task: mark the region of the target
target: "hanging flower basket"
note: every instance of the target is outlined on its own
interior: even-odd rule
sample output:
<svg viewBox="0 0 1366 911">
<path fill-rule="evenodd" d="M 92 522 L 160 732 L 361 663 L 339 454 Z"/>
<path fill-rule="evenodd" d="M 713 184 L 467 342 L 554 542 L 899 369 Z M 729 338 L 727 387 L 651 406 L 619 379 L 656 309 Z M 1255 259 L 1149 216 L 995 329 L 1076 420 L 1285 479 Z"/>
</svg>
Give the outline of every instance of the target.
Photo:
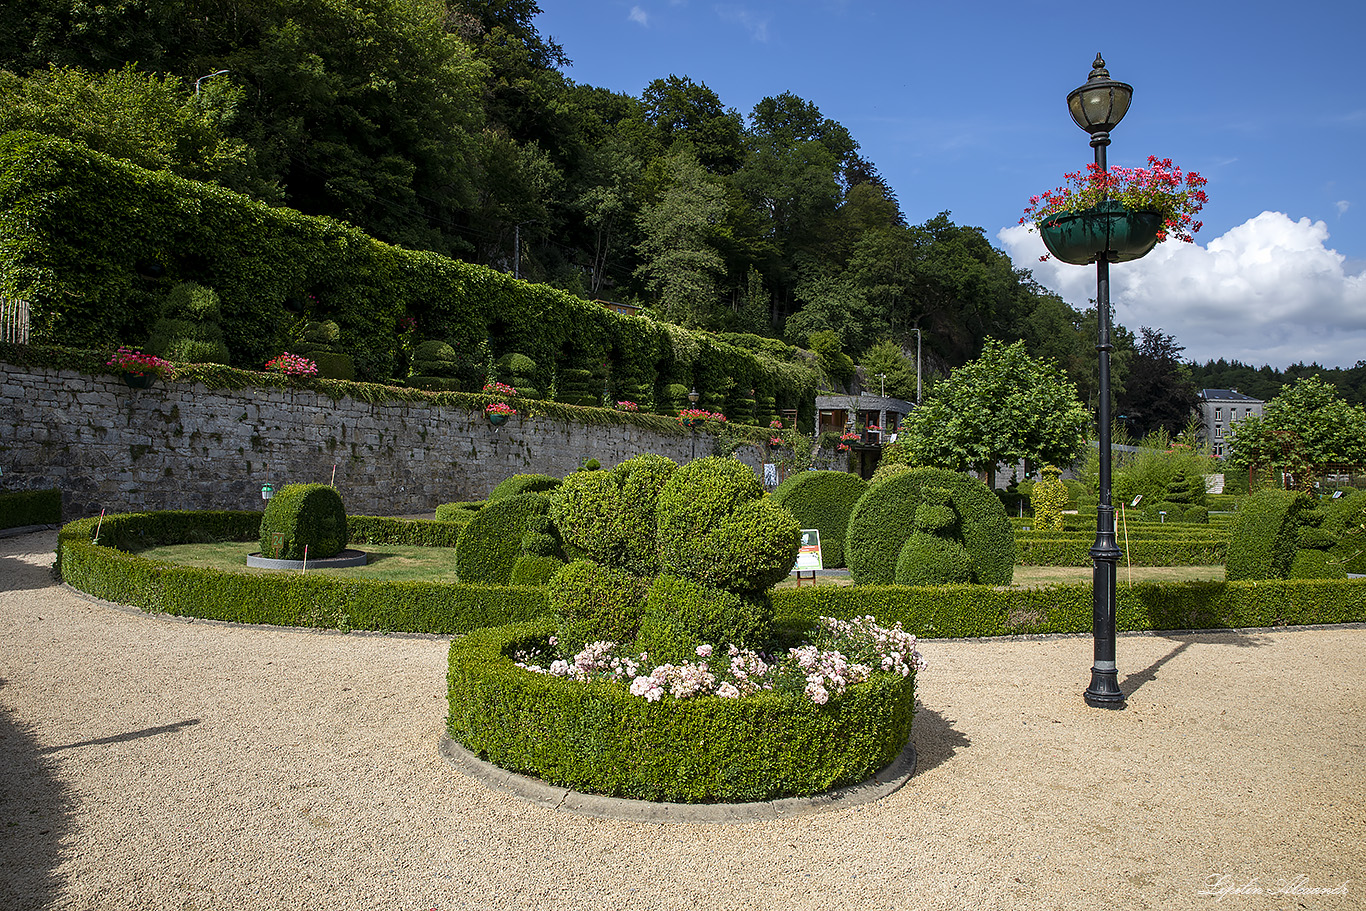
<svg viewBox="0 0 1366 911">
<path fill-rule="evenodd" d="M 491 412 L 486 415 L 490 424 L 496 427 L 503 425 L 509 419 L 509 414 L 495 412 Z"/>
<path fill-rule="evenodd" d="M 154 373 L 143 373 L 121 372 L 121 377 L 124 383 L 130 387 L 136 389 L 146 389 L 152 386 L 157 378 L 158 374 Z"/>
<path fill-rule="evenodd" d="M 1159 234 L 1163 227 L 1163 215 L 1154 211 L 1135 211 L 1118 202 L 1106 201 L 1095 207 L 1070 214 L 1054 216 L 1039 226 L 1040 234 L 1049 252 L 1060 261 L 1077 265 L 1094 264 L 1102 255 L 1110 262 L 1126 262 L 1138 259 L 1150 252 L 1158 242 Z"/>
</svg>

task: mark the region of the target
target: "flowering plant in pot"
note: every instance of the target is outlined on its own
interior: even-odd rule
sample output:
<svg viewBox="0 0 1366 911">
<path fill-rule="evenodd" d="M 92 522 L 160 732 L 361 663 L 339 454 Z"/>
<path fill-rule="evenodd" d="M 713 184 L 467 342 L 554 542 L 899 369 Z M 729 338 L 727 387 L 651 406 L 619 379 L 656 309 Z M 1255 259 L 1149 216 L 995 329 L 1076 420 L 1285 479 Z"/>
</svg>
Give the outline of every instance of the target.
<svg viewBox="0 0 1366 911">
<path fill-rule="evenodd" d="M 690 408 L 681 410 L 678 415 L 678 420 L 683 426 L 691 428 L 699 425 L 707 421 L 713 421 L 724 424 L 727 420 L 723 413 L 715 413 L 702 409 Z"/>
<path fill-rule="evenodd" d="M 144 353 L 137 349 L 120 346 L 107 363 L 107 366 L 114 367 L 122 376 L 125 382 L 130 386 L 143 387 L 149 386 L 156 378 L 168 375 L 174 370 L 171 362 L 156 356 Z"/>
<path fill-rule="evenodd" d="M 1080 244 L 1081 263 L 1093 261 L 1099 253 L 1106 252 L 1110 261 L 1126 261 L 1139 258 L 1170 235 L 1191 243 L 1203 224 L 1195 218 L 1207 201 L 1206 180 L 1196 172 L 1184 172 L 1170 160 L 1149 156 L 1147 168 L 1112 167 L 1107 173 L 1093 163 L 1085 170 L 1066 174 L 1064 186 L 1031 198 L 1019 224 L 1031 223 L 1039 230 L 1051 254 L 1069 263 L 1078 252 L 1057 248 Z M 1092 236 L 1106 243 L 1102 249 L 1086 249 L 1087 245 L 1095 246 Z"/>
<path fill-rule="evenodd" d="M 265 367 L 267 371 L 279 373 L 289 376 L 316 376 L 318 372 L 317 364 L 302 356 L 285 352 L 266 362 Z"/>
<path fill-rule="evenodd" d="M 498 426 L 504 423 L 512 416 L 516 415 L 518 412 L 505 402 L 495 402 L 488 405 L 484 408 L 484 413 L 491 424 Z"/>
</svg>

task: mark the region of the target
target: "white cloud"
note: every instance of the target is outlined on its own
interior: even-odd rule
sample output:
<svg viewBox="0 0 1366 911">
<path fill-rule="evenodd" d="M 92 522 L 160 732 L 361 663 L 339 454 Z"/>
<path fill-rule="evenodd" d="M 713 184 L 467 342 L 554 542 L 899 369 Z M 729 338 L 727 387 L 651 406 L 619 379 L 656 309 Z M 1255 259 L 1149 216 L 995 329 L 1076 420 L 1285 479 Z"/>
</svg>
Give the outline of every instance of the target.
<svg viewBox="0 0 1366 911">
<path fill-rule="evenodd" d="M 1111 297 L 1116 320 L 1135 332 L 1144 325 L 1172 334 L 1186 348 L 1185 357 L 1199 362 L 1222 357 L 1256 365 L 1269 364 L 1282 368 L 1295 361 L 1318 362 L 1326 366 L 1349 366 L 1366 356 L 1366 272 L 1351 273 L 1344 257 L 1327 246 L 1327 225 L 1304 218 L 1294 222 L 1283 213 L 1266 211 L 1203 245 L 1167 241 L 1139 261 L 1111 266 Z M 1030 268 L 1036 280 L 1082 310 L 1096 297 L 1095 268 L 1038 260 L 1046 251 L 1037 233 L 1016 225 L 996 234 L 1017 267 Z"/>
<path fill-rule="evenodd" d="M 1346 200 L 1338 200 L 1335 205 L 1339 216 L 1345 215 L 1351 205 L 1350 201 Z"/>
<path fill-rule="evenodd" d="M 638 5 L 631 8 L 628 15 L 628 21 L 634 22 L 648 27 L 648 14 Z"/>
<path fill-rule="evenodd" d="M 716 6 L 716 13 L 722 20 L 738 24 L 749 32 L 753 40 L 763 43 L 768 41 L 768 26 L 770 19 L 766 16 L 761 16 L 743 7 L 727 6 Z"/>
</svg>

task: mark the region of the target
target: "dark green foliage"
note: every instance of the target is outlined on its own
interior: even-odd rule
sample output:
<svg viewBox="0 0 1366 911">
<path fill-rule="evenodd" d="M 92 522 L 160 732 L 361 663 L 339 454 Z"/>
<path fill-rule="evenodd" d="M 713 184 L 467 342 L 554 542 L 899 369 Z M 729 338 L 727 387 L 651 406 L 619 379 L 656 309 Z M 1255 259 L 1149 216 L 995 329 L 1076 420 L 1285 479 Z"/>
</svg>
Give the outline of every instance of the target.
<svg viewBox="0 0 1366 911">
<path fill-rule="evenodd" d="M 551 502 L 546 495 L 538 493 L 522 493 L 491 502 L 478 512 L 461 532 L 458 540 L 456 564 L 457 573 L 463 582 L 478 582 L 501 585 L 507 584 L 517 560 L 523 554 L 522 543 L 529 530 L 533 532 L 536 520 L 547 515 Z"/>
<path fill-rule="evenodd" d="M 388 544 L 453 548 L 457 546 L 458 537 L 466 522 L 445 520 L 406 520 L 386 517 L 364 516 L 348 516 L 347 524 L 352 544 Z"/>
<path fill-rule="evenodd" d="M 566 563 L 557 556 L 544 556 L 524 553 L 514 565 L 509 580 L 509 586 L 545 586 Z"/>
<path fill-rule="evenodd" d="M 972 585 L 920 587 L 890 586 L 817 586 L 774 591 L 775 622 L 830 616 L 847 619 L 871 614 L 883 626 L 899 621 L 907 631 L 921 638 L 962 638 L 1030 634 L 1090 633 L 1093 625 L 1094 588 L 1090 583 L 1025 589 L 1001 589 Z M 1218 629 L 1366 622 L 1366 580 L 1319 580 L 1270 580 L 1239 582 L 1137 583 L 1117 588 L 1117 627 L 1119 631 Z"/>
<path fill-rule="evenodd" d="M 200 541 L 254 541 L 260 536 L 261 512 L 158 512 L 105 516 L 98 545 L 92 543 L 98 519 L 92 518 L 69 523 L 59 532 L 57 558 L 61 578 L 75 588 L 101 598 L 155 612 L 233 622 L 456 635 L 486 626 L 543 616 L 549 611 L 544 589 L 473 585 L 340 579 L 322 572 L 251 574 L 195 568 L 145 559 L 130 553 L 144 547 Z M 436 523 L 413 523 L 413 534 L 391 534 L 386 537 L 444 546 L 449 530 Z M 358 526 L 380 531 L 396 520 L 353 516 Z"/>
<path fill-rule="evenodd" d="M 955 539 L 918 531 L 908 538 L 900 551 L 896 566 L 895 585 L 930 585 L 968 583 L 972 581 L 972 561 L 965 547 Z"/>
<path fill-rule="evenodd" d="M 456 351 L 450 344 L 437 340 L 428 340 L 417 345 L 412 354 L 412 378 L 451 378 L 458 375 L 460 364 Z"/>
<path fill-rule="evenodd" d="M 554 495 L 551 514 L 566 544 L 576 552 L 602 564 L 619 568 L 638 576 L 652 576 L 660 570 L 656 537 L 657 503 L 661 490 L 678 467 L 670 459 L 655 455 L 643 455 L 624 461 L 610 471 L 584 471 L 570 474 Z"/>
<path fill-rule="evenodd" d="M 1179 467 L 1167 486 L 1165 499 L 1169 502 L 1179 504 L 1183 506 L 1207 506 L 1207 492 L 1203 475 L 1197 474 L 1184 467 Z"/>
<path fill-rule="evenodd" d="M 789 476 L 769 496 L 772 501 L 792 514 L 803 529 L 815 528 L 819 531 L 823 564 L 827 569 L 845 566 L 844 537 L 850 515 L 857 500 L 867 488 L 867 482 L 857 475 L 849 472 L 829 471 L 806 471 Z"/>
<path fill-rule="evenodd" d="M 44 490 L 0 492 L 0 529 L 34 525 L 57 524 L 61 522 L 62 500 L 61 490 L 55 488 Z"/>
<path fill-rule="evenodd" d="M 266 507 L 260 530 L 261 553 L 268 557 L 291 560 L 304 560 L 307 547 L 307 559 L 320 559 L 334 556 L 344 548 L 349 539 L 346 513 L 340 496 L 334 487 L 320 484 L 291 484 L 277 491 Z"/>
<path fill-rule="evenodd" d="M 312 360 L 318 368 L 318 377 L 348 380 L 355 380 L 354 364 L 351 357 L 343 352 L 340 326 L 334 320 L 314 321 L 306 323 L 300 340 L 290 348 L 292 353 Z"/>
<path fill-rule="evenodd" d="M 1312 502 L 1305 494 L 1280 490 L 1264 490 L 1247 498 L 1241 503 L 1228 546 L 1226 577 L 1230 580 L 1289 579 L 1298 544 L 1298 532 L 1301 524 L 1300 513 L 1312 508 Z"/>
<path fill-rule="evenodd" d="M 1356 574 L 1366 574 L 1366 491 L 1358 491 L 1338 499 L 1332 507 L 1335 511 L 1335 525 L 1342 530 L 1339 537 L 1330 550 L 1330 558 L 1346 572 Z"/>
<path fill-rule="evenodd" d="M 949 500 L 961 523 L 961 541 L 972 561 L 973 581 L 989 585 L 1007 585 L 1012 580 L 1015 551 L 1013 531 L 1000 500 L 981 482 L 961 473 L 935 468 L 915 468 L 872 484 L 855 505 L 846 534 L 846 561 L 858 585 L 893 583 L 904 544 L 914 531 L 917 512 L 924 498 L 924 488 L 943 488 L 949 492 Z"/>
<path fill-rule="evenodd" d="M 147 346 L 148 352 L 176 362 L 191 363 L 228 363 L 230 358 L 220 325 L 221 311 L 219 297 L 213 290 L 191 282 L 181 282 L 172 287 L 159 317 L 152 326 Z"/>
<path fill-rule="evenodd" d="M 709 586 L 737 592 L 763 592 L 788 575 L 795 562 L 800 540 L 800 526 L 790 513 L 763 497 L 763 489 L 752 469 L 735 459 L 708 457 L 679 468 L 660 491 L 658 503 L 658 540 L 661 570 Z"/>
<path fill-rule="evenodd" d="M 457 523 L 464 525 L 471 521 L 483 506 L 486 501 L 471 501 L 440 504 L 435 511 L 435 519 L 439 521 Z"/>
<path fill-rule="evenodd" d="M 556 617 L 560 653 L 574 655 L 594 640 L 628 643 L 634 640 L 640 626 L 647 585 L 645 581 L 621 570 L 588 561 L 575 561 L 559 569 L 548 582 L 548 595 L 551 608 Z"/>
<path fill-rule="evenodd" d="M 766 644 L 772 625 L 772 606 L 766 592 L 742 594 L 705 585 L 692 580 L 662 573 L 655 579 L 648 592 L 636 647 L 649 655 L 653 664 L 696 661 L 695 647 L 704 643 L 719 647 L 733 644 L 743 648 L 757 648 Z"/>
<path fill-rule="evenodd" d="M 524 493 L 543 493 L 556 489 L 561 483 L 560 479 L 545 474 L 517 474 L 509 477 L 498 484 L 489 495 L 488 500 L 490 502 Z"/>
<path fill-rule="evenodd" d="M 583 683 L 517 669 L 510 655 L 519 649 L 544 642 L 554 629 L 550 620 L 481 631 L 454 641 L 450 650 L 448 734 L 466 748 L 497 765 L 575 790 L 648 800 L 683 802 L 751 801 L 817 793 L 866 778 L 893 761 L 909 738 L 914 712 L 914 676 L 879 675 L 818 707 L 800 694 L 761 693 L 741 700 L 706 697 L 650 703 L 611 683 Z"/>
</svg>

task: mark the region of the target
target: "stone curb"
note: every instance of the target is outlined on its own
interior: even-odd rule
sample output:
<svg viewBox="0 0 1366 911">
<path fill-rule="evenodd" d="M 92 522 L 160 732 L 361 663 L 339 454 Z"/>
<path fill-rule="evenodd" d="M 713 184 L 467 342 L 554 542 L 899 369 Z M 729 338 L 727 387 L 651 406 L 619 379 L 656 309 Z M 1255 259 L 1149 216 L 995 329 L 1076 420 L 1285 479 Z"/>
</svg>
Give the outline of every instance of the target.
<svg viewBox="0 0 1366 911">
<path fill-rule="evenodd" d="M 311 566 L 319 569 L 330 568 L 343 568 L 368 565 L 369 554 L 358 550 L 347 548 L 333 556 L 325 558 L 316 558 L 308 561 L 265 557 L 258 552 L 247 555 L 246 563 L 248 567 L 271 569 L 298 570 Z"/>
<path fill-rule="evenodd" d="M 790 797 L 761 802 L 724 804 L 690 804 L 655 802 L 581 793 L 548 784 L 542 780 L 508 771 L 478 758 L 448 736 L 441 737 L 438 751 L 453 767 L 493 788 L 555 811 L 594 818 L 643 823 L 731 824 L 769 821 L 845 808 L 875 801 L 894 793 L 914 775 L 917 759 L 913 740 L 909 740 L 899 756 L 890 764 L 866 781 L 842 787 L 811 797 Z"/>
</svg>

